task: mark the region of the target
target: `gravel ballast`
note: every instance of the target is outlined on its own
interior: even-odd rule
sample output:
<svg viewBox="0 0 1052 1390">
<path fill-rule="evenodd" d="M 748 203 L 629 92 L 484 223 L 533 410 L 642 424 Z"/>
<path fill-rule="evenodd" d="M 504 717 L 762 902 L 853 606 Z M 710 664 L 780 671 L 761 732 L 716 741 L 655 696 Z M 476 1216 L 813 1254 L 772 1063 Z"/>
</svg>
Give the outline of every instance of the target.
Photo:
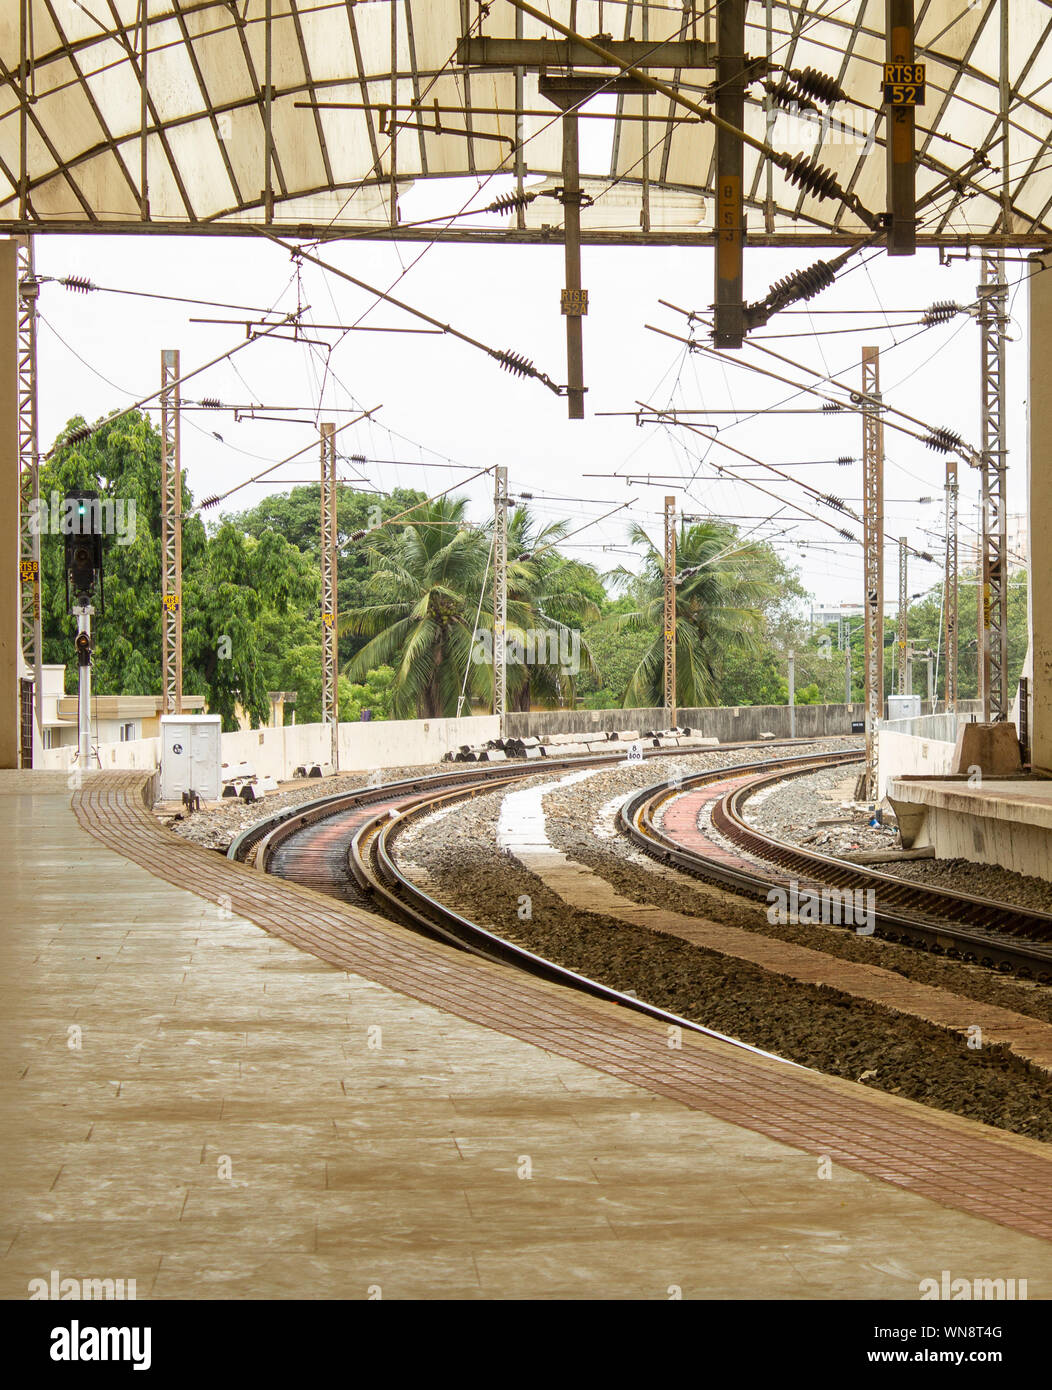
<svg viewBox="0 0 1052 1390">
<path fill-rule="evenodd" d="M 552 960 L 709 1027 L 811 1067 L 1035 1138 L 1052 1139 L 1052 1077 L 997 1045 L 971 1051 L 962 1036 L 831 989 L 803 985 L 672 937 L 569 908 L 538 878 L 496 847 L 496 825 L 504 792 L 465 801 L 439 822 L 423 821 L 406 828 L 396 843 L 396 856 L 405 870 L 423 869 L 428 889 L 445 904 Z M 597 840 L 592 829 L 600 808 L 616 796 L 699 768 L 700 758 L 671 757 L 600 772 L 583 783 L 546 794 L 547 833 L 552 843 L 602 874 L 627 897 L 687 912 L 885 966 L 963 995 L 1052 1019 L 1052 992 L 973 967 L 932 959 L 904 948 L 828 928 L 769 925 L 763 908 L 712 889 L 682 885 L 630 862 L 635 852 L 620 838 Z M 742 749 L 739 763 L 756 760 Z M 730 756 L 714 753 L 713 767 Z M 521 916 L 528 896 L 530 920 Z"/>
<path fill-rule="evenodd" d="M 841 806 L 851 793 L 843 768 L 803 775 L 745 800 L 743 813 L 747 821 L 761 831 L 826 854 L 850 856 L 852 852 L 900 848 L 900 840 L 894 824 L 872 828 L 862 822 L 847 826 L 817 826 L 819 819 L 846 818 L 852 813 Z M 1047 880 L 964 859 L 924 859 L 875 864 L 880 872 L 893 874 L 923 884 L 981 896 L 1052 914 L 1052 884 Z"/>
</svg>

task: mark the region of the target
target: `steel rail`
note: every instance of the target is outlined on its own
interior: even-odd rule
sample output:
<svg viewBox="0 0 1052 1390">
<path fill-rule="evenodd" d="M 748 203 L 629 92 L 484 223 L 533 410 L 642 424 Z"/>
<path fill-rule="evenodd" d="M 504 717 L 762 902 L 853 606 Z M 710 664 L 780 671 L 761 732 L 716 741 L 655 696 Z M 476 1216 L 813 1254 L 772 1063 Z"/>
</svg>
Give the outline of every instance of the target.
<svg viewBox="0 0 1052 1390">
<path fill-rule="evenodd" d="M 630 798 L 620 810 L 620 825 L 632 843 L 651 856 L 700 878 L 716 882 L 748 897 L 766 899 L 772 887 L 787 888 L 793 880 L 803 892 L 830 888 L 874 891 L 882 905 L 873 913 L 876 936 L 1007 972 L 1044 983 L 1052 981 L 1052 915 L 975 895 L 917 883 L 834 856 L 824 855 L 761 832 L 744 820 L 743 807 L 749 797 L 791 776 L 803 775 L 821 765 L 833 766 L 859 759 L 848 753 L 815 758 L 809 767 L 783 768 L 757 776 L 744 768 L 721 779 L 742 781 L 712 805 L 712 824 L 723 837 L 759 862 L 752 870 L 743 860 L 737 865 L 718 862 L 676 841 L 659 827 L 655 818 L 661 805 L 680 792 L 717 780 L 710 777 L 684 779 L 680 789 L 663 784 L 644 789 Z M 772 874 L 771 869 L 789 871 L 793 879 Z"/>
<path fill-rule="evenodd" d="M 617 753 L 544 760 L 544 764 L 500 765 L 427 776 L 340 793 L 280 812 L 241 833 L 227 851 L 229 858 L 244 860 L 254 856 L 255 867 L 265 872 L 280 844 L 317 823 L 380 802 L 386 807 L 368 818 L 355 830 L 347 851 L 348 868 L 361 889 L 383 904 L 389 913 L 424 933 L 477 955 L 634 1010 L 656 1020 L 729 1043 L 748 1052 L 795 1067 L 799 1064 L 752 1046 L 574 972 L 513 943 L 448 908 L 409 880 L 396 865 L 392 850 L 394 838 L 414 819 L 433 813 L 436 808 L 497 790 L 528 777 L 584 767 L 618 766 L 627 745 L 620 744 Z M 644 758 L 711 753 L 712 747 L 690 749 L 652 748 L 644 751 Z M 731 769 L 724 767 L 701 775 L 712 780 L 725 779 Z M 754 743 L 722 744 L 721 751 L 759 746 Z M 772 766 L 770 758 L 759 764 L 746 765 L 747 772 Z M 758 745 L 765 748 L 793 746 L 791 742 Z M 778 762 L 794 765 L 800 759 L 791 757 Z M 846 757 L 858 759 L 858 750 L 850 750 Z M 816 755 L 806 755 L 809 766 Z"/>
</svg>

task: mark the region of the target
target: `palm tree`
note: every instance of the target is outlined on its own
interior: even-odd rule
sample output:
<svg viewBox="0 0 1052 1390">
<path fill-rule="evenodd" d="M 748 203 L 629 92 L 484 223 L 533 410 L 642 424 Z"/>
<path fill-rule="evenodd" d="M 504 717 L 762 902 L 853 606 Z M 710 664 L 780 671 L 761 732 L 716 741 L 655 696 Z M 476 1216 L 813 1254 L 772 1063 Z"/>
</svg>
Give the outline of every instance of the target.
<svg viewBox="0 0 1052 1390">
<path fill-rule="evenodd" d="M 740 541 L 735 527 L 715 519 L 681 526 L 677 541 L 677 571 L 682 577 L 677 587 L 676 704 L 686 709 L 718 703 L 718 681 L 723 652 L 732 644 L 752 652 L 762 649 L 764 628 L 763 606 L 778 596 L 778 586 L 765 576 L 770 572 L 770 558 L 765 546 Z M 641 600 L 637 609 L 609 620 L 614 630 L 655 630 L 655 636 L 627 685 L 624 707 L 659 707 L 664 701 L 663 631 L 664 559 L 643 528 L 635 524 L 630 532 L 631 543 L 647 548 L 642 571 L 638 578 L 621 568 L 610 577 L 623 587 L 634 584 Z"/>
<path fill-rule="evenodd" d="M 595 675 L 595 666 L 586 641 L 579 635 L 581 622 L 599 617 L 599 606 L 588 590 L 601 596 L 601 583 L 592 568 L 559 554 L 556 548 L 571 524 L 563 519 L 539 527 L 527 506 L 519 505 L 508 519 L 507 636 L 525 647 L 525 633 L 550 634 L 544 654 L 549 659 L 509 662 L 507 679 L 510 708 L 524 712 L 535 706 L 551 708 L 574 703 L 574 672 L 567 670 L 561 662 L 551 659 L 553 647 L 564 651 L 576 632 L 582 668 Z"/>
<path fill-rule="evenodd" d="M 374 533 L 369 549 L 373 568 L 366 591 L 375 601 L 346 613 L 338 629 L 371 638 L 346 666 L 345 673 L 353 681 L 365 680 L 368 670 L 385 664 L 395 670 L 391 713 L 393 718 L 430 718 L 455 716 L 465 680 L 468 694 L 489 698 L 492 692 L 492 668 L 471 661 L 474 621 L 488 565 L 489 541 L 485 531 L 466 522 L 467 499 L 436 499 L 414 511 L 412 520 L 394 531 L 382 530 Z"/>
</svg>

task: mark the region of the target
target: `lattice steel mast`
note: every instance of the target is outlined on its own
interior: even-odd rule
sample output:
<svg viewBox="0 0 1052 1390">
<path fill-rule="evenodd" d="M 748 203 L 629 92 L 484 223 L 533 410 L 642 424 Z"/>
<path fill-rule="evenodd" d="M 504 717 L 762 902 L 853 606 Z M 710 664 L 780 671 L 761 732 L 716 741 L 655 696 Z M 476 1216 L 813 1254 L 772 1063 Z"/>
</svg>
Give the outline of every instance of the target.
<svg viewBox="0 0 1052 1390">
<path fill-rule="evenodd" d="M 958 597 L 959 593 L 958 558 L 958 467 L 955 455 L 949 454 L 946 463 L 946 547 L 944 581 L 945 665 L 945 713 L 956 713 L 958 697 Z"/>
<path fill-rule="evenodd" d="M 911 693 L 908 672 L 908 537 L 900 537 L 898 549 L 898 571 L 899 593 L 898 618 L 898 674 L 897 687 L 899 696 Z"/>
<path fill-rule="evenodd" d="M 508 476 L 506 467 L 498 466 L 494 470 L 495 479 L 494 498 L 494 568 L 493 591 L 493 713 L 499 722 L 499 737 L 504 738 L 506 733 L 507 694 L 506 689 L 507 543 Z"/>
<path fill-rule="evenodd" d="M 667 726 L 671 728 L 677 724 L 676 665 L 676 577 L 677 549 L 675 503 L 675 496 L 666 496 L 664 504 L 664 604 L 663 625 L 664 647 L 664 702 Z"/>
<path fill-rule="evenodd" d="M 162 474 L 161 513 L 162 537 L 162 678 L 163 710 L 165 714 L 180 714 L 182 710 L 181 508 L 180 402 L 175 385 L 180 376 L 179 351 L 168 349 L 161 352 L 161 397 Z"/>
<path fill-rule="evenodd" d="M 39 467 L 36 362 L 36 304 L 39 288 L 35 275 L 33 242 L 30 236 L 17 242 L 18 309 L 17 314 L 17 420 L 20 497 L 20 596 L 21 644 L 24 659 L 33 672 L 36 728 L 40 730 L 42 713 L 42 644 L 40 586 Z M 23 739 L 23 766 L 32 766 L 32 739 Z M 29 735 L 32 727 L 26 728 L 26 713 L 23 709 L 23 727 Z M 30 523 L 35 514 L 37 524 Z"/>
<path fill-rule="evenodd" d="M 1007 687 L 1007 536 L 1005 370 L 1007 314 L 1007 286 L 1004 275 L 1004 259 L 1000 253 L 984 252 L 982 258 L 982 281 L 978 288 L 981 343 L 980 373 L 982 448 L 982 552 L 980 626 L 980 694 L 985 722 L 1003 722 L 1009 717 L 1009 695 Z"/>
<path fill-rule="evenodd" d="M 862 356 L 863 426 L 864 573 L 865 613 L 864 691 L 866 746 L 865 797 L 874 799 L 877 789 L 876 764 L 876 728 L 882 713 L 883 693 L 883 472 L 884 454 L 882 408 L 880 402 L 879 348 L 864 346 Z"/>
<path fill-rule="evenodd" d="M 335 437 L 335 425 L 329 421 L 320 424 L 320 488 L 321 498 L 320 545 L 322 588 L 322 723 L 330 728 L 330 762 L 334 773 L 338 768 L 338 700 L 337 633 L 338 600 L 337 593 L 337 503 Z"/>
</svg>

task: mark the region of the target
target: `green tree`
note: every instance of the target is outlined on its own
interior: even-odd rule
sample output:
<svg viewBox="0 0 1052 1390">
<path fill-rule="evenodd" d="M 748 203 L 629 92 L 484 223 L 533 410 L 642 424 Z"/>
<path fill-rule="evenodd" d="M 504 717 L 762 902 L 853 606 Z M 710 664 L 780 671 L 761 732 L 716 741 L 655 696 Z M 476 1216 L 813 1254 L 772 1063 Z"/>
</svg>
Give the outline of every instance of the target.
<svg viewBox="0 0 1052 1390">
<path fill-rule="evenodd" d="M 364 709 L 369 709 L 373 720 L 388 719 L 393 698 L 395 673 L 391 667 L 384 666 L 369 671 L 364 684 L 348 684 L 346 701 L 340 701 L 340 720 L 358 721 Z"/>
<path fill-rule="evenodd" d="M 544 638 L 544 658 L 551 657 L 553 647 L 564 653 L 571 650 L 576 632 L 582 669 L 593 676 L 597 673 L 581 623 L 598 617 L 606 595 L 600 578 L 592 567 L 561 555 L 556 547 L 570 528 L 569 521 L 554 521 L 540 527 L 527 506 L 520 505 L 512 512 L 508 524 L 507 636 L 517 641 L 525 657 L 530 656 L 526 633 L 533 633 L 533 660 L 508 661 L 507 679 L 510 708 L 523 712 L 535 707 L 550 708 L 575 701 L 575 673 L 564 669 L 561 662 L 548 659 L 537 660 L 538 634 L 551 634 L 551 640 Z M 488 620 L 492 631 L 493 618 L 491 602 Z"/>
<path fill-rule="evenodd" d="M 74 487 L 95 489 L 104 500 L 126 507 L 122 514 L 130 521 L 134 504 L 135 529 L 126 539 L 111 536 L 104 542 L 103 581 L 105 605 L 94 621 L 94 688 L 98 694 L 155 695 L 161 693 L 162 581 L 160 469 L 161 441 L 156 427 L 139 412 L 131 412 L 78 439 L 85 422 L 74 419 L 59 438 L 73 442 L 59 444 L 41 469 L 41 494 L 48 505 Z M 210 710 L 221 714 L 226 728 L 236 727 L 234 705 L 239 702 L 254 724 L 265 722 L 270 712 L 260 650 L 266 615 L 285 615 L 296 605 L 316 602 L 318 576 L 310 561 L 277 534 L 255 541 L 228 523 L 221 523 L 211 537 L 192 508 L 193 498 L 184 480 L 182 491 L 183 690 L 189 694 L 205 694 Z M 43 660 L 69 663 L 73 652 L 74 620 L 66 613 L 63 538 L 49 530 L 41 539 Z M 67 679 L 75 683 L 75 667 L 67 664 Z"/>
<path fill-rule="evenodd" d="M 769 548 L 740 539 L 735 527 L 716 520 L 681 524 L 677 541 L 679 583 L 676 590 L 677 632 L 677 704 L 683 707 L 709 706 L 718 702 L 720 673 L 725 651 L 734 644 L 756 655 L 763 650 L 764 605 L 774 603 L 779 593 L 772 579 Z M 629 681 L 625 696 L 626 707 L 654 707 L 663 702 L 663 619 L 664 557 L 638 524 L 629 534 L 633 543 L 645 548 L 638 607 L 608 620 L 616 632 L 648 630 L 655 634 Z M 623 570 L 614 573 L 615 582 L 631 583 L 633 577 Z"/>
<path fill-rule="evenodd" d="M 372 555 L 361 532 L 367 532 L 424 499 L 426 494 L 410 489 L 397 489 L 388 495 L 358 490 L 347 484 L 337 484 L 337 588 L 338 612 L 345 613 L 367 604 L 367 587 L 371 571 Z M 252 508 L 236 515 L 232 520 L 247 534 L 260 539 L 267 531 L 277 534 L 313 560 L 320 570 L 320 483 L 294 487 L 287 495 L 277 495 L 265 498 Z M 364 638 L 343 627 L 339 636 L 338 659 L 343 668 L 364 644 Z"/>
<path fill-rule="evenodd" d="M 462 688 L 470 695 L 490 698 L 492 691 L 492 668 L 471 659 L 475 615 L 488 565 L 489 543 L 484 531 L 467 524 L 467 500 L 444 498 L 422 505 L 405 524 L 375 532 L 365 539 L 373 569 L 367 587 L 368 602 L 351 609 L 341 617 L 340 630 L 369 639 L 345 667 L 352 682 L 367 678 L 370 670 L 384 665 L 394 668 L 391 712 L 394 718 L 455 716 Z"/>
</svg>

